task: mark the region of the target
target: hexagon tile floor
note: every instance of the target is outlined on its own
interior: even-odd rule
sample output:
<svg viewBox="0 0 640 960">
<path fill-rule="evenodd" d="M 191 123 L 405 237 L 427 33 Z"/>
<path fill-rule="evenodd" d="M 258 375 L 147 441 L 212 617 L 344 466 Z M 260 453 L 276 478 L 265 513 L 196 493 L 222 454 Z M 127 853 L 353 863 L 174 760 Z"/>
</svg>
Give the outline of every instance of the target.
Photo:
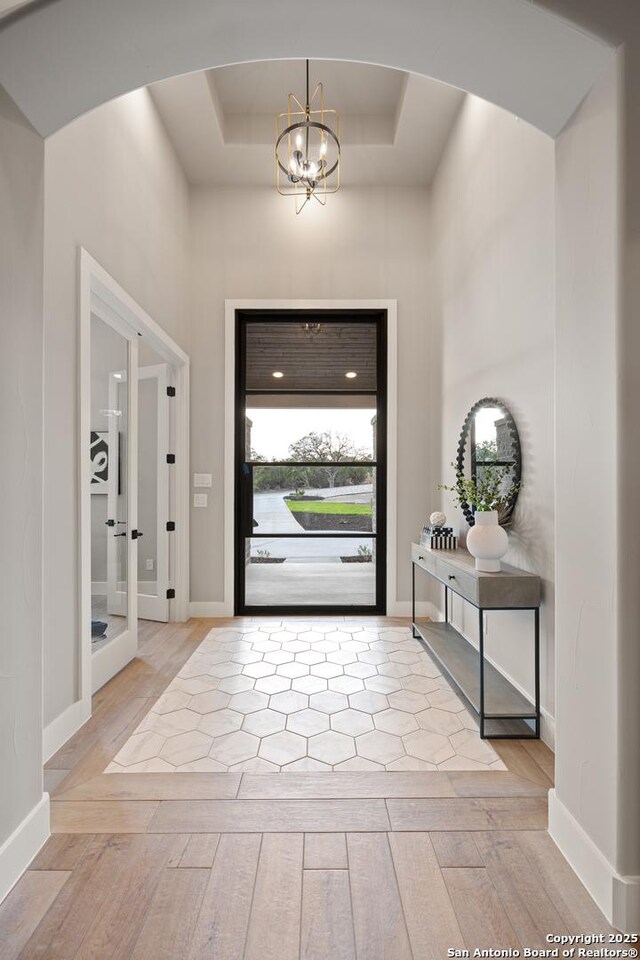
<svg viewBox="0 0 640 960">
<path fill-rule="evenodd" d="M 265 622 L 252 628 L 213 628 L 104 772 L 239 771 L 253 772 L 355 770 L 502 770 L 507 769 L 489 743 L 479 739 L 476 723 L 408 628 L 368 626 L 358 623 Z"/>
</svg>

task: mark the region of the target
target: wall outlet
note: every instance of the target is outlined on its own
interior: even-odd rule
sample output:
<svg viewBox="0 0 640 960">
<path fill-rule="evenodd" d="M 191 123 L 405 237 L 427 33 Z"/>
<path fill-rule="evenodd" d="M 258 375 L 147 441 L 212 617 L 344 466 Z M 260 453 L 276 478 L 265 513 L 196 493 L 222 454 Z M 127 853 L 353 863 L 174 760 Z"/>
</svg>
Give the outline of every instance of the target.
<svg viewBox="0 0 640 960">
<path fill-rule="evenodd" d="M 207 507 L 208 503 L 208 494 L 193 494 L 193 507 Z"/>
<path fill-rule="evenodd" d="M 154 569 L 154 562 L 153 558 L 147 558 L 146 561 L 146 570 L 149 571 L 153 571 Z"/>
</svg>

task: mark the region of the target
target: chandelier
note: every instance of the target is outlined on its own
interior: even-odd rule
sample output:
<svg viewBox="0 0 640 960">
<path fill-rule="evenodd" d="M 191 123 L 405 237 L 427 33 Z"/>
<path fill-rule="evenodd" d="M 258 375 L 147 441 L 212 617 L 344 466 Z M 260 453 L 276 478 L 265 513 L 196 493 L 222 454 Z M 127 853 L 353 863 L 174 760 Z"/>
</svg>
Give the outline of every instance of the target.
<svg viewBox="0 0 640 960">
<path fill-rule="evenodd" d="M 281 195 L 295 197 L 297 215 L 312 197 L 324 206 L 328 194 L 337 192 L 340 185 L 340 118 L 337 110 L 325 108 L 323 84 L 319 82 L 310 98 L 309 60 L 306 60 L 306 100 L 304 106 L 293 93 L 289 93 L 287 110 L 277 116 L 275 153 L 276 165 L 276 188 Z"/>
<path fill-rule="evenodd" d="M 307 339 L 313 339 L 321 333 L 322 329 L 322 324 L 318 322 L 303 322 L 302 329 Z"/>
</svg>

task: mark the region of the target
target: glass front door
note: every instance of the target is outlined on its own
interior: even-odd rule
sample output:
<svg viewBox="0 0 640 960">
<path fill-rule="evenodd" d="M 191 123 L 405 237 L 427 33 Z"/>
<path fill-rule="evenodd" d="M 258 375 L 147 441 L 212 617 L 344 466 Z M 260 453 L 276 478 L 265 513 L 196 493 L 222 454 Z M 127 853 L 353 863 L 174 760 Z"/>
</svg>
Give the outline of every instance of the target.
<svg viewBox="0 0 640 960">
<path fill-rule="evenodd" d="M 271 316 L 244 311 L 238 315 L 238 337 L 236 451 L 236 612 L 383 612 L 385 607 L 386 351 L 386 317 L 380 312 L 315 314 L 279 313 Z"/>
</svg>

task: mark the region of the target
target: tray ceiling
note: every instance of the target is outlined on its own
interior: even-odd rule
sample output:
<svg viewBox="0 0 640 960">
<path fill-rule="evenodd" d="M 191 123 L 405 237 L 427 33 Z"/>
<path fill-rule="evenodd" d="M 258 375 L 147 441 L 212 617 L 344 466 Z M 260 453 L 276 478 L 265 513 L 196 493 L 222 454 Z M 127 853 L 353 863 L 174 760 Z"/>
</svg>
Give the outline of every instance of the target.
<svg viewBox="0 0 640 960">
<path fill-rule="evenodd" d="M 197 73 L 153 84 L 149 89 L 189 180 L 196 185 L 272 186 L 273 177 L 273 148 L 276 114 L 286 109 L 288 92 L 304 98 L 304 60 L 284 60 L 234 65 Z M 362 185 L 426 186 L 431 181 L 465 93 L 439 82 L 384 67 L 341 61 L 311 61 L 311 82 L 324 81 L 325 105 L 340 110 L 343 154 L 342 181 L 345 186 Z"/>
</svg>

